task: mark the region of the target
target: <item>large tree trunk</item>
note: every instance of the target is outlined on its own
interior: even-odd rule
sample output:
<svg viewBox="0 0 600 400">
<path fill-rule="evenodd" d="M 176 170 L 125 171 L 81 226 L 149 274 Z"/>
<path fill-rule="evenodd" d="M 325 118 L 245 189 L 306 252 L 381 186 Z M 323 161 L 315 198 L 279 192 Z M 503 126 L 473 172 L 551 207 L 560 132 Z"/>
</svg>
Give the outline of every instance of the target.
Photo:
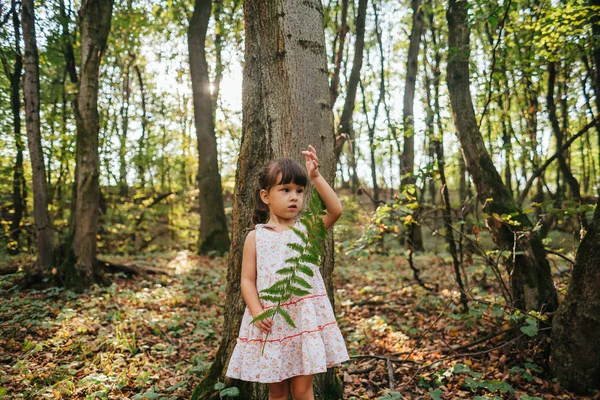
<svg viewBox="0 0 600 400">
<path fill-rule="evenodd" d="M 211 12 L 212 0 L 196 0 L 193 14 L 189 24 L 188 37 L 189 56 L 193 95 L 195 124 L 197 135 L 199 162 L 198 174 L 200 211 L 200 253 L 206 253 L 212 251 L 223 253 L 229 250 L 230 244 L 223 204 L 221 179 L 219 171 L 210 86 L 205 48 L 206 33 Z"/>
<path fill-rule="evenodd" d="M 590 394 L 592 389 L 600 389 L 600 333 L 600 262 L 600 201 L 599 199 L 589 230 L 579 246 L 568 291 L 553 320 L 550 363 L 554 374 L 564 388 L 583 395 Z"/>
<path fill-rule="evenodd" d="M 43 151 L 41 143 L 40 118 L 40 95 L 39 72 L 39 60 L 35 32 L 35 17 L 33 0 L 23 0 L 22 7 L 23 38 L 25 47 L 24 60 L 25 72 L 23 86 L 28 144 L 32 168 L 32 172 L 34 203 L 34 215 L 38 253 L 35 267 L 27 273 L 32 280 L 45 276 L 50 276 L 54 265 L 53 254 L 53 233 L 48 211 L 47 194 L 47 185 Z"/>
<path fill-rule="evenodd" d="M 65 271 L 65 284 L 79 289 L 89 287 L 95 280 L 94 262 L 96 258 L 96 247 L 98 224 L 99 190 L 99 157 L 98 148 L 99 118 L 97 105 L 99 84 L 99 69 L 110 28 L 114 0 L 84 0 L 79 12 L 81 43 L 81 59 L 79 88 L 74 107 L 77 130 L 76 157 L 76 197 L 75 212 L 72 216 L 73 240 L 72 246 L 75 263 L 68 262 L 69 271 Z"/>
<path fill-rule="evenodd" d="M 266 2 L 259 0 L 247 0 L 244 4 L 246 39 L 243 85 L 243 134 L 236 175 L 233 209 L 233 234 L 231 250 L 228 261 L 227 292 L 222 340 L 208 375 L 195 391 L 193 399 L 208 399 L 215 382 L 223 377 L 238 334 L 245 305 L 240 290 L 240 280 L 243 244 L 251 223 L 255 185 L 260 168 L 268 160 L 285 156 L 304 162 L 300 152 L 312 143 L 319 155 L 321 173 L 328 182 L 333 183 L 335 171 L 333 117 L 330 104 L 323 24 L 322 7 L 319 0 Z M 340 388 L 334 384 L 335 374 L 332 369 L 323 377 L 318 377 L 315 389 L 317 398 L 341 398 Z M 326 242 L 324 259 L 321 269 L 330 298 L 332 300 L 333 242 L 331 234 Z M 267 386 L 234 380 L 231 384 L 239 387 L 243 399 L 267 399 Z"/>
<path fill-rule="evenodd" d="M 523 214 L 502 181 L 486 148 L 477 124 L 469 86 L 469 28 L 467 22 L 467 1 L 450 0 L 447 15 L 449 30 L 449 48 L 457 50 L 448 56 L 447 80 L 454 120 L 467 169 L 471 176 L 477 191 L 479 199 L 483 202 L 483 209 L 489 217 L 486 222 L 496 244 L 502 249 L 512 253 L 512 257 L 507 257 L 507 264 L 511 278 L 511 290 L 515 306 L 527 310 L 538 310 L 551 311 L 557 308 L 557 298 L 544 248 L 537 234 L 531 231 L 532 226 L 527 216 Z M 517 222 L 519 226 L 510 225 L 501 219 L 502 214 L 513 215 L 512 220 Z"/>
<path fill-rule="evenodd" d="M 335 145 L 335 154 L 336 164 L 339 159 L 345 141 L 353 138 L 352 118 L 355 105 L 356 94 L 359 82 L 363 59 L 366 11 L 368 0 L 359 0 L 356 18 L 355 20 L 356 34 L 353 63 L 346 90 L 346 95 L 337 134 L 337 139 Z"/>
<path fill-rule="evenodd" d="M 414 99 L 416 83 L 416 78 L 418 70 L 418 57 L 422 33 L 424 25 L 423 14 L 421 7 L 421 0 L 412 0 L 413 17 L 409 45 L 403 103 L 403 119 L 404 139 L 400 170 L 401 186 L 415 184 L 414 169 L 414 160 L 415 156 L 414 151 Z M 408 233 L 408 243 L 410 250 L 423 251 L 423 241 L 420 226 L 415 224 L 411 224 Z M 418 219 L 418 215 L 415 215 L 415 219 Z"/>
<path fill-rule="evenodd" d="M 20 32 L 21 28 L 17 8 L 16 0 L 12 0 L 12 19 L 15 38 L 15 49 L 14 47 L 15 61 L 12 73 L 6 59 L 2 58 L 4 70 L 10 82 L 11 100 L 11 106 L 13 117 L 13 129 L 17 154 L 15 161 L 13 180 L 13 210 L 12 219 L 10 227 L 10 240 L 7 247 L 9 254 L 17 254 L 20 250 L 20 246 L 21 224 L 26 207 L 24 194 L 26 189 L 26 184 L 23 171 L 23 154 L 24 146 L 21 131 L 21 112 L 20 85 L 22 73 L 23 61 L 21 51 L 21 36 Z"/>
</svg>

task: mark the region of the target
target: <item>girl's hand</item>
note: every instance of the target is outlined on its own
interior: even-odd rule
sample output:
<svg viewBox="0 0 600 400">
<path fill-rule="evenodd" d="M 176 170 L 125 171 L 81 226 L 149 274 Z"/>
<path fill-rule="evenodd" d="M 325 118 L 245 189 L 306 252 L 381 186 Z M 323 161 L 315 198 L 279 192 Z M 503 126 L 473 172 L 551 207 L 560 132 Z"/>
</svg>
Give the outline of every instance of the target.
<svg viewBox="0 0 600 400">
<path fill-rule="evenodd" d="M 315 148 L 309 144 L 308 148 L 309 150 L 302 151 L 302 153 L 305 157 L 306 163 L 306 167 L 308 174 L 309 178 L 312 180 L 319 177 L 320 173 L 318 169 L 319 166 Z"/>
<path fill-rule="evenodd" d="M 254 324 L 261 332 L 266 334 L 270 332 L 273 325 L 273 321 L 271 317 L 267 319 L 255 322 Z M 256 314 L 256 315 L 260 315 L 264 310 Z"/>
</svg>

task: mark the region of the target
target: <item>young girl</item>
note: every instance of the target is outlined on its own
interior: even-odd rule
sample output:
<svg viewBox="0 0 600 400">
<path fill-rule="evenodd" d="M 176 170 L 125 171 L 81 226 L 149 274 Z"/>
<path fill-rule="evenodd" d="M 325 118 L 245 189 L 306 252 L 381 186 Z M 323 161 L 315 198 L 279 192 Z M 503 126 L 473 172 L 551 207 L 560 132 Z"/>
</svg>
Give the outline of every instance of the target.
<svg viewBox="0 0 600 400">
<path fill-rule="evenodd" d="M 285 267 L 285 260 L 298 254 L 285 244 L 290 242 L 301 243 L 300 238 L 288 227 L 292 226 L 305 231 L 305 226 L 295 220 L 303 207 L 307 176 L 300 165 L 293 160 L 284 158 L 267 164 L 260 173 L 256 193 L 253 221 L 257 226 L 247 236 L 244 247 L 242 265 L 241 290 L 247 306 L 235 348 L 231 357 L 226 376 L 242 380 L 269 383 L 269 400 L 287 400 L 290 389 L 294 400 L 314 400 L 312 376 L 349 359 L 344 341 L 335 319 L 318 266 L 312 264 L 313 278 L 303 275 L 312 286 L 311 293 L 302 297 L 294 296 L 281 305 L 289 313 L 297 328 L 292 328 L 281 315 L 251 324 L 253 318 L 276 304 L 260 299 L 260 292 L 283 278 L 276 271 Z M 318 171 L 318 159 L 314 148 L 309 145 L 309 150 L 302 152 L 306 160 L 306 169 L 326 208 L 326 214 L 322 217 L 326 228 L 331 227 L 342 214 L 342 206 L 335 193 Z"/>
</svg>

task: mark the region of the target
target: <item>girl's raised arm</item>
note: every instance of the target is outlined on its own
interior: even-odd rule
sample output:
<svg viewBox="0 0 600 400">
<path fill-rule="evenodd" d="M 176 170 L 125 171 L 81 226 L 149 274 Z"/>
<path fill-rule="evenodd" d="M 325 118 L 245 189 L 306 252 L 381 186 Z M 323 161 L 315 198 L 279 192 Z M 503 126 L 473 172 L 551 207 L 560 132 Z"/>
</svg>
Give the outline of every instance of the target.
<svg viewBox="0 0 600 400">
<path fill-rule="evenodd" d="M 343 212 L 343 208 L 341 203 L 335 192 L 327 182 L 321 175 L 318 169 L 318 160 L 314 146 L 308 145 L 309 151 L 302 151 L 302 153 L 305 157 L 306 161 L 306 168 L 309 176 L 321 198 L 326 208 L 326 213 L 323 217 L 325 228 L 328 229 L 337 221 Z"/>
</svg>

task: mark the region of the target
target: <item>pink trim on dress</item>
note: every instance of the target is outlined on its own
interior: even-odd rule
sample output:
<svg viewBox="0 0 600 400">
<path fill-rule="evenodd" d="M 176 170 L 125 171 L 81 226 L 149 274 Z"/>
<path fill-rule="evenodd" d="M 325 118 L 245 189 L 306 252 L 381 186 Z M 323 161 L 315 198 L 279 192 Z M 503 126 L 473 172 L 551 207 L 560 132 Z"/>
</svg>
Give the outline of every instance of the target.
<svg viewBox="0 0 600 400">
<path fill-rule="evenodd" d="M 299 333 L 295 335 L 289 336 L 284 337 L 280 339 L 275 339 L 267 340 L 267 342 L 281 342 L 288 339 L 300 336 L 305 333 L 311 333 L 319 331 L 321 331 L 327 326 L 332 324 L 336 324 L 336 320 L 335 321 L 327 323 L 328 324 L 318 326 L 318 329 L 312 330 L 306 330 Z M 243 342 L 264 342 L 264 340 L 262 339 L 252 339 L 239 337 L 238 340 L 239 340 Z"/>
</svg>

